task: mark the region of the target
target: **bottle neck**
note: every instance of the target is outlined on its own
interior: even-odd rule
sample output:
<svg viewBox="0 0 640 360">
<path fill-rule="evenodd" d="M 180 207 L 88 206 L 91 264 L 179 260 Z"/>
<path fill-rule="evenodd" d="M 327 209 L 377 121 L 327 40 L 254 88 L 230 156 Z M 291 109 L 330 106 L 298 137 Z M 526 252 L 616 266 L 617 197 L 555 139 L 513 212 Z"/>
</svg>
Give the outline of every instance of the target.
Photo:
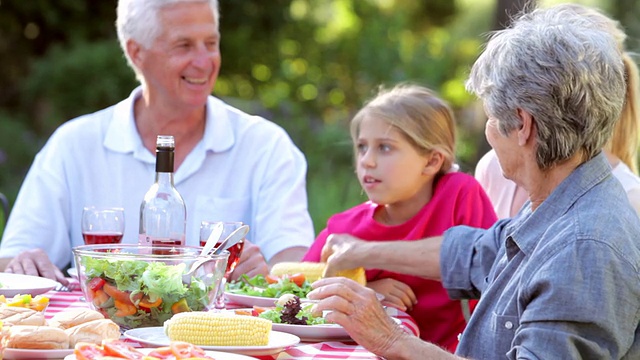
<svg viewBox="0 0 640 360">
<path fill-rule="evenodd" d="M 174 173 L 174 149 L 158 148 L 156 151 L 156 173 Z"/>
</svg>

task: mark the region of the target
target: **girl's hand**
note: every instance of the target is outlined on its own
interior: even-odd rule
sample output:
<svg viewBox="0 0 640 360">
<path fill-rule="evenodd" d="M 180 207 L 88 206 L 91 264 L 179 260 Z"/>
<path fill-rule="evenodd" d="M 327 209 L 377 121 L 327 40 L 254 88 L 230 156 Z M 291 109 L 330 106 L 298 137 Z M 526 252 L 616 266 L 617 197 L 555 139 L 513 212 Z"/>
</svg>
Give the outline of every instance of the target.
<svg viewBox="0 0 640 360">
<path fill-rule="evenodd" d="M 404 311 L 410 311 L 417 302 L 416 296 L 411 288 L 404 283 L 392 278 L 386 278 L 373 281 L 367 283 L 367 287 L 371 288 L 378 293 L 384 295 L 384 299 L 383 302 L 400 309 Z"/>
</svg>

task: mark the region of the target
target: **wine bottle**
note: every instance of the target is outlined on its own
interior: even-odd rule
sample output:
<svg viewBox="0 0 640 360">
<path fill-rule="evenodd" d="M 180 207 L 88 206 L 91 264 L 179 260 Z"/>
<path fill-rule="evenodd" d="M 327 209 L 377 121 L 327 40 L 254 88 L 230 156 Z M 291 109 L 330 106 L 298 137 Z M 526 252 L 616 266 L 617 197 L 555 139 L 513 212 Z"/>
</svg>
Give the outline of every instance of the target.
<svg viewBox="0 0 640 360">
<path fill-rule="evenodd" d="M 184 201 L 174 184 L 174 166 L 175 144 L 173 136 L 158 135 L 157 139 L 156 154 L 156 172 L 155 181 L 145 195 L 140 208 L 139 244 L 143 245 L 164 246 L 180 246 L 185 244 L 186 220 L 186 209 Z"/>
</svg>

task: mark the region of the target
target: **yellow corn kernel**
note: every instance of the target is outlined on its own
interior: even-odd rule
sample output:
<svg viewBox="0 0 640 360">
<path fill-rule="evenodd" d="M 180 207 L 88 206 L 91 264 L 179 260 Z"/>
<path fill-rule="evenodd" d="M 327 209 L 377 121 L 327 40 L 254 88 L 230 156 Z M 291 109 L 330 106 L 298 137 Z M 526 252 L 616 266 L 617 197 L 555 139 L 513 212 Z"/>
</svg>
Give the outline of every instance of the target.
<svg viewBox="0 0 640 360">
<path fill-rule="evenodd" d="M 324 272 L 326 267 L 326 263 L 302 262 L 281 262 L 274 265 L 271 270 L 270 273 L 275 276 L 292 275 L 300 273 L 304 274 L 307 281 L 312 282 L 324 277 Z M 366 285 L 366 277 L 364 268 L 360 267 L 359 268 L 347 270 L 339 271 L 336 276 L 340 276 L 349 278 L 363 285 Z"/>
<path fill-rule="evenodd" d="M 176 314 L 164 324 L 165 333 L 171 341 L 184 341 L 200 346 L 263 346 L 268 345 L 272 322 L 266 319 L 248 316 L 241 316 L 230 313 L 198 312 L 185 312 Z"/>
</svg>

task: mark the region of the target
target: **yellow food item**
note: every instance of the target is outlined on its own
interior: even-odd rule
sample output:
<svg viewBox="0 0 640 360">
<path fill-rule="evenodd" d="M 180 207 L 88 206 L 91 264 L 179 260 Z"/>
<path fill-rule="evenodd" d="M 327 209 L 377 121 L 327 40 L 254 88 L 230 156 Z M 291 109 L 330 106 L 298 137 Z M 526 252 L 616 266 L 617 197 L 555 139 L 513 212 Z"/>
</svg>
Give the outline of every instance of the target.
<svg viewBox="0 0 640 360">
<path fill-rule="evenodd" d="M 49 303 L 49 298 L 39 295 L 33 297 L 29 294 L 23 295 L 18 294 L 11 298 L 7 299 L 4 295 L 0 295 L 0 305 L 5 306 L 12 306 L 28 308 L 33 310 L 40 311 L 44 311 Z"/>
<path fill-rule="evenodd" d="M 263 346 L 268 345 L 272 324 L 271 320 L 249 316 L 241 316 L 230 313 L 198 312 L 185 312 L 176 314 L 164 324 L 165 333 L 171 341 L 182 341 L 201 346 Z"/>
<path fill-rule="evenodd" d="M 292 275 L 300 273 L 304 274 L 307 281 L 312 282 L 324 277 L 324 272 L 326 267 L 326 263 L 304 262 L 281 262 L 274 265 L 270 271 L 271 275 L 279 276 L 288 275 Z M 365 271 L 363 267 L 353 269 L 340 271 L 336 276 L 340 276 L 349 278 L 363 285 L 366 285 L 366 278 Z"/>
</svg>

